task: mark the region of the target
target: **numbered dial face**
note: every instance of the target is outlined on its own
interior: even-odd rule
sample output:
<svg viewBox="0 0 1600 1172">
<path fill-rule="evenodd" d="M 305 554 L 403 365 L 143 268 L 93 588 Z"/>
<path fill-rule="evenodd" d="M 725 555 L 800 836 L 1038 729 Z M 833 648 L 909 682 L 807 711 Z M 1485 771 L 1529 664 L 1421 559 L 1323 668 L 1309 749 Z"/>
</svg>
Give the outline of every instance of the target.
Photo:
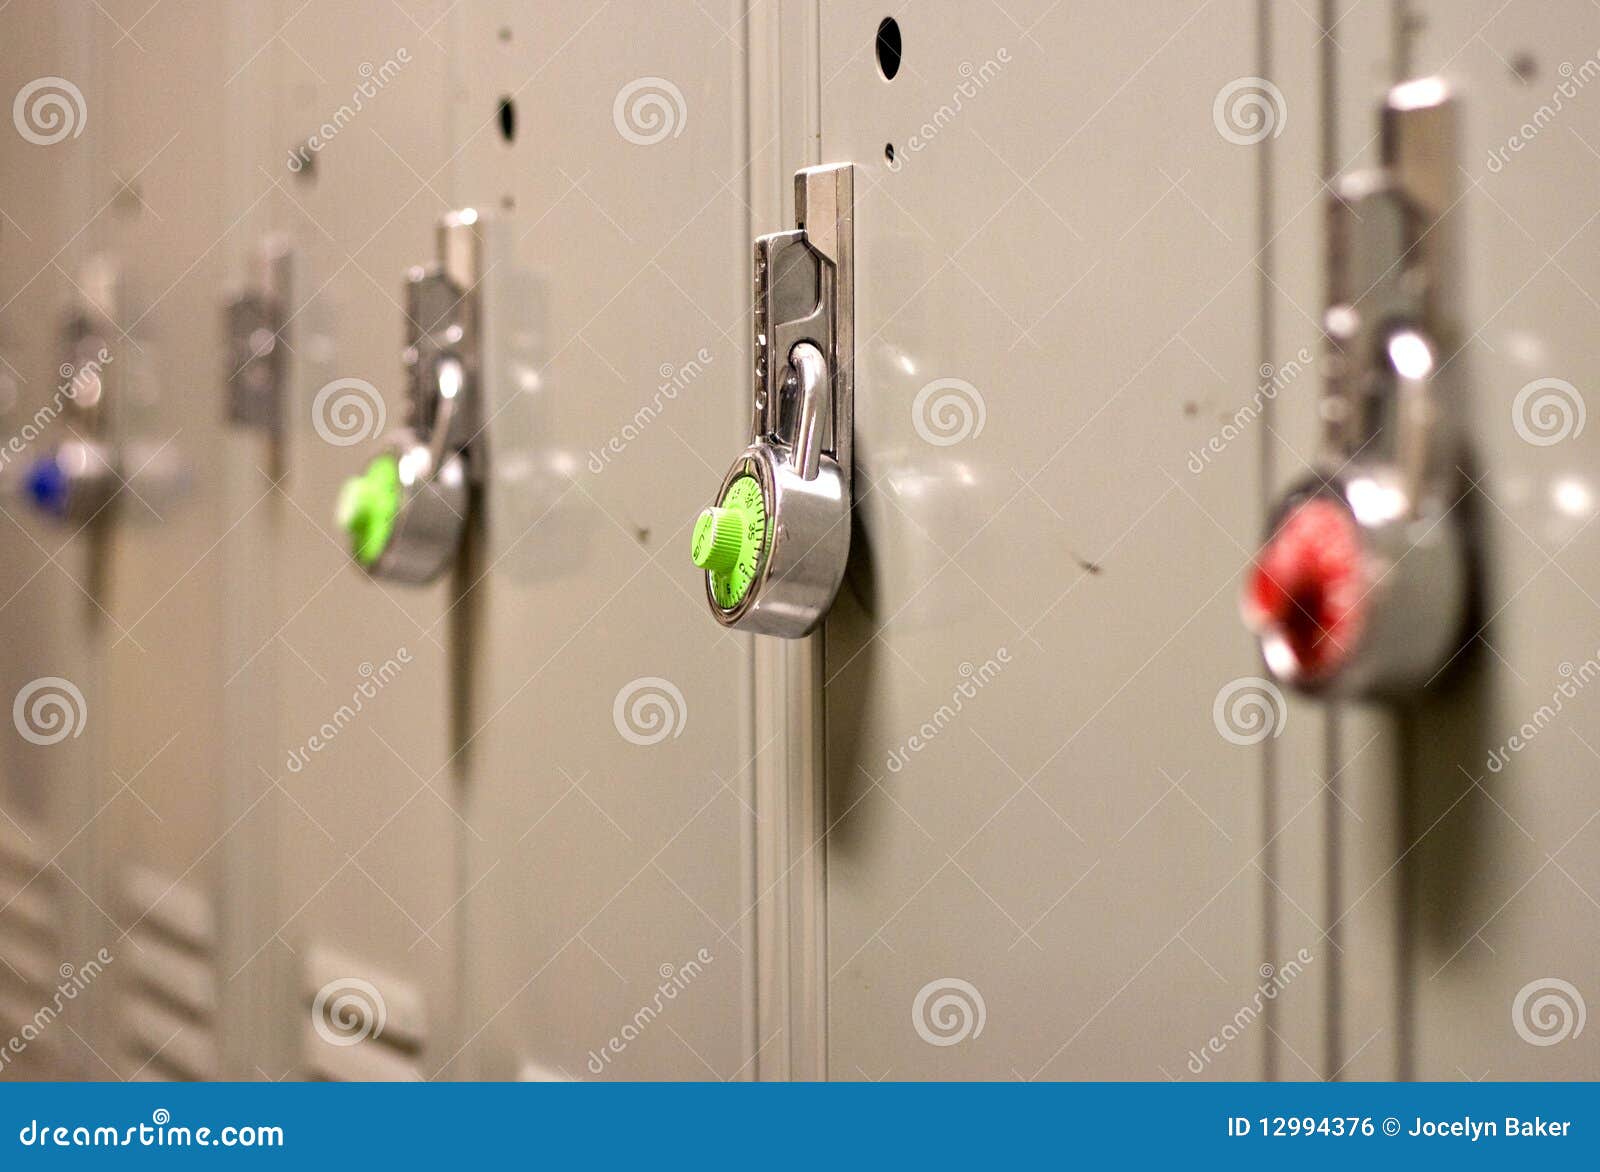
<svg viewBox="0 0 1600 1172">
<path fill-rule="evenodd" d="M 738 606 L 754 583 L 761 564 L 767 533 L 767 510 L 761 487 L 754 477 L 742 474 L 731 483 L 719 504 L 702 512 L 696 523 L 693 537 L 692 556 L 694 563 L 708 573 L 713 596 L 720 607 L 728 611 Z"/>
</svg>

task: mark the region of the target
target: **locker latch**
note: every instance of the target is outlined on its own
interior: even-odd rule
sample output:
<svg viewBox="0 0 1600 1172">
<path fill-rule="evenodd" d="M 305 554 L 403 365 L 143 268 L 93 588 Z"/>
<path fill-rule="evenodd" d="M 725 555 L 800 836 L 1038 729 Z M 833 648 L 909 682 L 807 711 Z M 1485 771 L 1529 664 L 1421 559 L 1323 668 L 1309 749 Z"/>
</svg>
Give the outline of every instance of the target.
<svg viewBox="0 0 1600 1172">
<path fill-rule="evenodd" d="M 782 637 L 800 637 L 815 629 L 827 613 L 842 581 L 850 545 L 854 366 L 853 165 L 836 164 L 802 169 L 795 176 L 796 229 L 760 236 L 754 244 L 754 330 L 750 442 L 729 468 L 711 505 L 700 514 L 693 529 L 692 559 L 704 572 L 708 608 L 722 626 Z"/>
<path fill-rule="evenodd" d="M 1381 168 L 1341 180 L 1330 203 L 1325 373 L 1320 407 L 1325 430 L 1315 473 L 1286 495 L 1270 520 L 1269 535 L 1249 574 L 1242 606 L 1270 670 L 1279 680 L 1305 690 L 1356 696 L 1394 695 L 1428 683 L 1459 649 L 1465 622 L 1468 574 L 1465 525 L 1456 507 L 1467 488 L 1461 457 L 1459 368 L 1452 367 L 1455 279 L 1449 217 L 1455 198 L 1457 166 L 1456 101 L 1443 80 L 1427 77 L 1391 88 L 1381 109 Z"/>
<path fill-rule="evenodd" d="M 227 417 L 231 423 L 261 431 L 270 445 L 271 474 L 276 480 L 283 472 L 286 417 L 284 402 L 288 388 L 287 348 L 282 338 L 288 322 L 291 259 L 285 240 L 275 236 L 266 240 L 256 251 L 253 284 L 226 304 L 228 378 L 227 383 Z"/>
<path fill-rule="evenodd" d="M 353 559 L 375 577 L 421 584 L 437 578 L 454 559 L 466 529 L 473 486 L 481 480 L 485 455 L 478 416 L 481 337 L 480 286 L 486 272 L 484 226 L 476 210 L 466 209 L 445 215 L 438 228 L 439 259 L 432 268 L 414 268 L 407 274 L 406 307 L 409 340 L 402 357 L 408 376 L 406 425 L 387 437 L 385 448 L 360 474 L 345 481 L 338 503 L 338 522 L 348 535 Z"/>
</svg>

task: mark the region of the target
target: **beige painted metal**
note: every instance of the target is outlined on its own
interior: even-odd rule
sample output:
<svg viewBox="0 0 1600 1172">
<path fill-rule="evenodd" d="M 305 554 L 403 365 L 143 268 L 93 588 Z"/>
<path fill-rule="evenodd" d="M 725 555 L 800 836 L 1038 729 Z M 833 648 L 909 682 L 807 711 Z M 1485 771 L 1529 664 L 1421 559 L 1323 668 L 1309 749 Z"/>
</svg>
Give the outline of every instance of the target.
<svg viewBox="0 0 1600 1172">
<path fill-rule="evenodd" d="M 458 852 L 462 833 L 450 739 L 453 639 L 450 583 L 414 590 L 372 581 L 351 563 L 332 516 L 338 486 L 377 449 L 382 424 L 402 421 L 403 275 L 409 266 L 434 262 L 434 226 L 451 190 L 450 61 L 446 27 L 433 14 L 379 21 L 349 6 L 276 4 L 266 28 L 235 29 L 234 66 L 224 85 L 267 101 L 272 124 L 234 175 L 243 200 L 268 211 L 268 224 L 234 231 L 227 285 L 237 287 L 247 274 L 247 256 L 268 229 L 283 233 L 295 257 L 289 330 L 281 341 L 291 348 L 286 474 L 273 491 L 266 454 L 255 436 L 231 440 L 251 461 L 234 472 L 233 506 L 268 555 L 241 541 L 233 580 L 265 578 L 249 597 L 266 612 L 232 624 L 223 681 L 230 714 L 258 733 L 230 756 L 234 818 L 245 815 L 234 874 L 241 894 L 256 896 L 246 953 L 227 975 L 262 990 L 265 1017 L 247 1054 L 254 1077 L 411 1078 L 428 1074 L 456 1047 Z M 348 380 L 344 410 L 333 408 L 342 391 L 318 394 L 336 380 Z"/>
<path fill-rule="evenodd" d="M 1345 1047 L 1352 1049 L 1348 1076 L 1375 1078 L 1593 1078 L 1600 1069 L 1600 1042 L 1576 1028 L 1583 998 L 1594 1003 L 1600 885 L 1594 850 L 1600 815 L 1592 790 L 1594 605 L 1584 569 L 1595 545 L 1591 433 L 1578 425 L 1595 380 L 1592 189 L 1600 118 L 1586 88 L 1597 75 L 1600 22 L 1587 4 L 1414 4 L 1402 31 L 1411 73 L 1443 73 L 1461 93 L 1463 198 L 1453 211 L 1463 250 L 1460 350 L 1448 360 L 1463 375 L 1475 494 L 1462 505 L 1479 536 L 1483 591 L 1471 645 L 1410 711 L 1395 714 L 1352 771 L 1362 789 L 1352 796 L 1365 821 L 1342 835 Z M 1356 751 L 1347 728 L 1341 752 Z"/>
<path fill-rule="evenodd" d="M 843 1 L 821 5 L 821 157 L 857 161 L 857 541 L 851 575 L 827 628 L 829 1076 L 837 1078 L 1259 1077 L 1269 1034 L 1254 1010 L 1264 965 L 1313 981 L 1315 962 L 1287 972 L 1305 933 L 1281 932 L 1267 955 L 1262 932 L 1262 750 L 1229 714 L 1259 692 L 1260 669 L 1240 633 L 1235 594 L 1258 535 L 1261 428 L 1250 428 L 1189 468 L 1259 380 L 1258 165 L 1251 146 L 1214 124 L 1213 106 L 1261 72 L 1255 4 L 1063 6 L 905 4 L 896 12 L 907 48 L 899 77 L 886 83 L 873 58 L 877 13 Z M 1250 1026 L 1201 1055 L 1250 1006 Z"/>
<path fill-rule="evenodd" d="M 678 3 L 642 6 L 488 3 L 464 6 L 450 20 L 457 55 L 455 192 L 502 220 L 509 242 L 484 303 L 497 339 L 488 395 L 489 480 L 464 611 L 475 634 L 462 728 L 466 749 L 463 1051 L 438 1063 L 441 1074 L 505 1078 L 750 1078 L 755 1068 L 753 759 L 750 638 L 723 632 L 705 612 L 700 578 L 686 555 L 691 523 L 743 441 L 748 415 L 749 258 L 753 234 L 777 226 L 777 208 L 747 204 L 751 170 L 775 166 L 775 146 L 746 133 L 750 92 L 772 84 L 746 53 L 763 12 L 744 18 L 743 5 Z M 500 103 L 514 103 L 515 137 L 502 133 Z"/>
<path fill-rule="evenodd" d="M 42 1006 L 53 1005 L 64 964 L 77 968 L 116 933 L 96 908 L 97 776 L 105 745 L 102 638 L 107 622 L 92 571 L 91 537 L 36 520 L 10 492 L 2 503 L 7 557 L 0 559 L 0 640 L 6 649 L 0 680 L 7 712 L 34 680 L 64 678 L 78 688 L 84 703 L 53 715 L 70 723 L 27 726 L 52 744 L 33 743 L 9 722 L 0 741 L 0 1030 L 8 1045 Z M 102 109 L 91 34 L 93 14 L 89 4 L 36 2 L 12 4 L 0 17 L 6 48 L 0 74 L 10 97 L 41 78 L 63 78 L 74 85 L 83 102 L 57 123 L 31 119 L 25 123 L 43 141 L 62 131 L 60 142 L 30 141 L 8 125 L 0 146 L 0 403 L 6 440 L 22 440 L 20 452 L 7 446 L 6 483 L 60 435 L 61 363 L 60 326 L 75 293 L 72 275 L 92 254 L 101 229 L 91 182 L 101 169 L 106 128 L 93 119 Z M 88 1043 L 107 1008 L 109 990 L 90 986 L 22 1055 L 8 1054 L 4 1078 L 91 1077 L 101 1068 Z M 69 696 L 58 684 L 37 695 Z M 36 92 L 70 94 L 45 82 Z"/>
</svg>

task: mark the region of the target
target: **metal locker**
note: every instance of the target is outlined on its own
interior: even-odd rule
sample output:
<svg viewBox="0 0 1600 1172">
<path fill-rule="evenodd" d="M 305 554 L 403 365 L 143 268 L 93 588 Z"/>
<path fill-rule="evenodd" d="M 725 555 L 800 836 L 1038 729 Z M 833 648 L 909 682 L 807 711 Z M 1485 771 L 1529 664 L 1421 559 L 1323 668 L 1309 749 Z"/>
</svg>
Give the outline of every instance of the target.
<svg viewBox="0 0 1600 1172">
<path fill-rule="evenodd" d="M 1585 92 L 1600 66 L 1583 56 L 1597 31 L 1593 10 L 1581 5 L 1455 5 L 1412 3 L 1398 6 L 1398 74 L 1442 77 L 1458 98 L 1457 196 L 1448 217 L 1459 245 L 1458 335 L 1445 363 L 1458 379 L 1468 484 L 1459 507 L 1476 543 L 1479 594 L 1471 601 L 1464 647 L 1410 705 L 1355 717 L 1380 737 L 1350 770 L 1366 792 L 1364 823 L 1341 834 L 1340 921 L 1346 929 L 1343 1043 L 1352 1077 L 1454 1079 L 1583 1078 L 1599 1070 L 1595 1040 L 1581 1029 L 1596 963 L 1593 850 L 1596 808 L 1588 793 L 1588 684 L 1595 673 L 1583 569 L 1594 511 L 1585 465 L 1584 402 L 1594 365 L 1588 338 L 1594 300 L 1585 289 L 1586 209 L 1551 194 L 1589 181 L 1596 121 Z M 1359 746 L 1345 729 L 1339 751 L 1351 757 Z"/>
<path fill-rule="evenodd" d="M 475 662 L 465 704 L 463 1050 L 442 1072 L 492 1078 L 752 1078 L 760 1044 L 753 1029 L 754 897 L 750 641 L 708 624 L 696 572 L 683 555 L 711 465 L 736 444 L 745 418 L 750 240 L 756 230 L 745 193 L 751 168 L 775 165 L 774 152 L 749 143 L 741 127 L 770 84 L 747 50 L 747 25 L 766 18 L 735 3 L 643 6 L 476 4 L 457 12 L 459 195 L 497 214 L 512 241 L 487 312 L 498 347 L 486 405 L 491 456 L 481 540 L 466 611 Z"/>
<path fill-rule="evenodd" d="M 405 417 L 406 273 L 435 259 L 437 221 L 453 188 L 448 23 L 439 10 L 392 24 L 347 6 L 275 4 L 254 30 L 238 29 L 228 85 L 264 105 L 267 120 L 242 101 L 236 114 L 260 134 L 240 144 L 235 184 L 266 213 L 264 223 L 233 234 L 235 294 L 268 293 L 263 311 L 282 328 L 266 331 L 282 354 L 281 438 L 240 424 L 235 444 L 254 448 L 252 466 L 235 470 L 234 494 L 263 547 L 237 546 L 232 580 L 267 582 L 251 596 L 267 614 L 240 618 L 231 631 L 223 695 L 241 728 L 269 720 L 274 731 L 232 757 L 235 817 L 246 815 L 228 870 L 241 894 L 261 899 L 250 949 L 229 973 L 230 982 L 254 981 L 265 994 L 251 1026 L 251 1078 L 408 1079 L 430 1076 L 456 1047 L 458 859 L 462 834 L 451 731 L 452 698 L 457 685 L 452 581 L 416 587 L 379 580 L 357 566 L 336 515 L 341 483 L 374 456 L 388 427 Z M 285 250 L 277 287 L 251 254 Z"/>
<path fill-rule="evenodd" d="M 838 1078 L 1259 1078 L 1271 1023 L 1258 1023 L 1263 987 L 1306 979 L 1305 932 L 1262 935 L 1262 750 L 1281 717 L 1238 633 L 1234 586 L 1252 545 L 1262 428 L 1208 448 L 1258 378 L 1261 282 L 1256 143 L 1282 130 L 1281 97 L 1261 81 L 1255 4 L 1212 5 L 1202 21 L 1189 5 L 1039 7 L 1007 22 L 982 6 L 915 4 L 894 13 L 892 30 L 856 4 L 820 4 L 818 159 L 857 161 L 856 550 L 808 687 L 822 690 L 826 732 L 826 933 L 790 987 L 826 1009 L 826 1051 L 804 1069 Z"/>
<path fill-rule="evenodd" d="M 4 524 L 8 534 L 0 615 L 7 649 L 2 687 L 13 714 L 0 759 L 0 884 L 0 981 L 7 1078 L 91 1077 L 98 1065 L 89 1043 L 106 989 L 75 990 L 62 1015 L 32 1039 L 25 1031 L 42 1005 L 53 1005 L 60 981 L 70 981 L 107 936 L 93 896 L 96 829 L 91 820 L 100 798 L 94 779 L 102 745 L 103 690 L 96 634 L 99 624 L 89 536 L 30 515 L 21 490 L 28 465 L 61 435 L 60 417 L 73 398 L 75 370 L 65 371 L 59 327 L 74 296 L 71 273 L 93 253 L 92 240 L 78 232 L 95 211 L 87 184 L 100 143 L 88 115 L 97 93 L 88 36 L 88 6 L 29 4 L 0 15 L 10 47 L 3 70 L 7 94 L 23 94 L 21 120 L 5 135 L 0 253 L 5 292 L 0 307 L 0 369 L 6 426 Z M 22 1054 L 10 1049 L 10 1038 L 22 1042 Z"/>
</svg>

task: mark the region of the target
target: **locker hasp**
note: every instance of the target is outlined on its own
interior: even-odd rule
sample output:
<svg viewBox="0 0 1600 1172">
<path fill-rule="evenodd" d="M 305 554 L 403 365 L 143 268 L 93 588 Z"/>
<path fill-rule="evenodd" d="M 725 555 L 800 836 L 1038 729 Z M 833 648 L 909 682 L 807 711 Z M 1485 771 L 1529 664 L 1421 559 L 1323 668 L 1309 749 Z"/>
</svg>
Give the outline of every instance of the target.
<svg viewBox="0 0 1600 1172">
<path fill-rule="evenodd" d="M 711 505 L 696 520 L 691 546 L 692 561 L 704 574 L 707 601 L 714 618 L 724 627 L 789 638 L 803 637 L 822 623 L 842 582 L 849 551 L 853 436 L 853 167 L 849 163 L 806 168 L 795 174 L 797 228 L 758 237 L 754 250 L 753 354 L 750 440 L 725 474 Z"/>
</svg>

